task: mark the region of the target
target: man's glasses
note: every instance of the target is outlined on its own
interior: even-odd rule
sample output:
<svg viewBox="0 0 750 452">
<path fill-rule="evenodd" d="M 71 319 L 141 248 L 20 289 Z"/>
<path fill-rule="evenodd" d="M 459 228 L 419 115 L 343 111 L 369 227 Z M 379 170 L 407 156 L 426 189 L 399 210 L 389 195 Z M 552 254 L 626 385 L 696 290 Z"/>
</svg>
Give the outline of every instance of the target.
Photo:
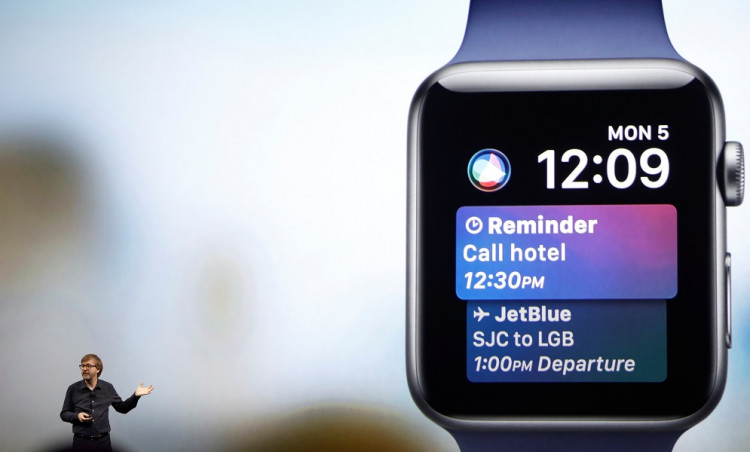
<svg viewBox="0 0 750 452">
<path fill-rule="evenodd" d="M 80 364 L 78 367 L 81 369 L 85 369 L 96 368 L 96 365 L 86 364 Z"/>
</svg>

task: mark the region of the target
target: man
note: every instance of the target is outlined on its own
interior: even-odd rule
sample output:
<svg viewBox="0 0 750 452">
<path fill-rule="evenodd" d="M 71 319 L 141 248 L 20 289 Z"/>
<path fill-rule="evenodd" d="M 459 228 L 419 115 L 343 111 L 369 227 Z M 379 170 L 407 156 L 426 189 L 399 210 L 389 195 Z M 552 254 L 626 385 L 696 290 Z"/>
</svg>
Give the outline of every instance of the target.
<svg viewBox="0 0 750 452">
<path fill-rule="evenodd" d="M 138 387 L 133 395 L 123 401 L 110 383 L 99 379 L 104 365 L 96 354 L 88 354 L 82 357 L 80 367 L 83 380 L 70 385 L 67 390 L 60 416 L 63 421 L 73 423 L 72 428 L 74 436 L 72 451 L 112 451 L 109 434 L 110 430 L 108 415 L 110 406 L 120 413 L 126 413 L 135 408 L 140 397 L 149 394 L 153 391 L 154 386 L 144 387 L 142 382 Z"/>
</svg>

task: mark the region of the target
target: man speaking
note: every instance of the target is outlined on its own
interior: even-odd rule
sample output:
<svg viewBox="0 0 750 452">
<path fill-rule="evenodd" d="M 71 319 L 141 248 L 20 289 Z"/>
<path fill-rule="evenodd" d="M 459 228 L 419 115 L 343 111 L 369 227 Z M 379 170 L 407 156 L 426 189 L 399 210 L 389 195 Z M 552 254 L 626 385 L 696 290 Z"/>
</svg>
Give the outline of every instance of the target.
<svg viewBox="0 0 750 452">
<path fill-rule="evenodd" d="M 117 393 L 112 384 L 99 379 L 103 368 L 102 362 L 96 354 L 87 354 L 82 358 L 79 366 L 83 380 L 70 385 L 67 390 L 60 416 L 63 421 L 72 423 L 72 430 L 74 435 L 72 451 L 112 451 L 109 434 L 110 428 L 108 415 L 110 406 L 120 413 L 126 413 L 135 408 L 140 397 L 151 393 L 154 388 L 153 384 L 145 388 L 142 382 L 131 397 L 123 401 Z"/>
</svg>

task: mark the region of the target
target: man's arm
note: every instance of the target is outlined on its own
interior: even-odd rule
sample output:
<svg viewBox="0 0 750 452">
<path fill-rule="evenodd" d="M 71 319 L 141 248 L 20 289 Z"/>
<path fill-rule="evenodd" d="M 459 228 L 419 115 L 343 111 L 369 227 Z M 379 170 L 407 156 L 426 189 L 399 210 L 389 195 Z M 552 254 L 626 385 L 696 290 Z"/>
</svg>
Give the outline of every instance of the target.
<svg viewBox="0 0 750 452">
<path fill-rule="evenodd" d="M 142 382 L 132 395 L 127 399 L 123 401 L 113 388 L 113 399 L 112 406 L 117 412 L 125 414 L 137 406 L 138 401 L 141 396 L 150 394 L 153 390 L 155 386 L 144 387 Z"/>
<path fill-rule="evenodd" d="M 60 413 L 60 417 L 64 422 L 75 423 L 80 422 L 79 416 L 75 412 L 75 408 L 74 404 L 72 400 L 72 387 L 69 387 L 66 393 L 62 409 Z"/>
</svg>

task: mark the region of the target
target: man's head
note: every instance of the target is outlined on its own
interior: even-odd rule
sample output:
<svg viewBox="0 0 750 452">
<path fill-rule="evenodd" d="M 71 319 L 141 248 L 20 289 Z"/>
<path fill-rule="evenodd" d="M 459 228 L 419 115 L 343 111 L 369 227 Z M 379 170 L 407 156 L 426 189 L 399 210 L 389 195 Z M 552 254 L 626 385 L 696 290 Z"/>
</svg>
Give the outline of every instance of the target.
<svg viewBox="0 0 750 452">
<path fill-rule="evenodd" d="M 81 366 L 80 366 L 83 379 L 87 381 L 93 379 L 94 377 L 98 378 L 100 376 L 103 369 L 103 365 L 101 359 L 97 355 L 93 354 L 87 354 L 81 358 Z"/>
</svg>

